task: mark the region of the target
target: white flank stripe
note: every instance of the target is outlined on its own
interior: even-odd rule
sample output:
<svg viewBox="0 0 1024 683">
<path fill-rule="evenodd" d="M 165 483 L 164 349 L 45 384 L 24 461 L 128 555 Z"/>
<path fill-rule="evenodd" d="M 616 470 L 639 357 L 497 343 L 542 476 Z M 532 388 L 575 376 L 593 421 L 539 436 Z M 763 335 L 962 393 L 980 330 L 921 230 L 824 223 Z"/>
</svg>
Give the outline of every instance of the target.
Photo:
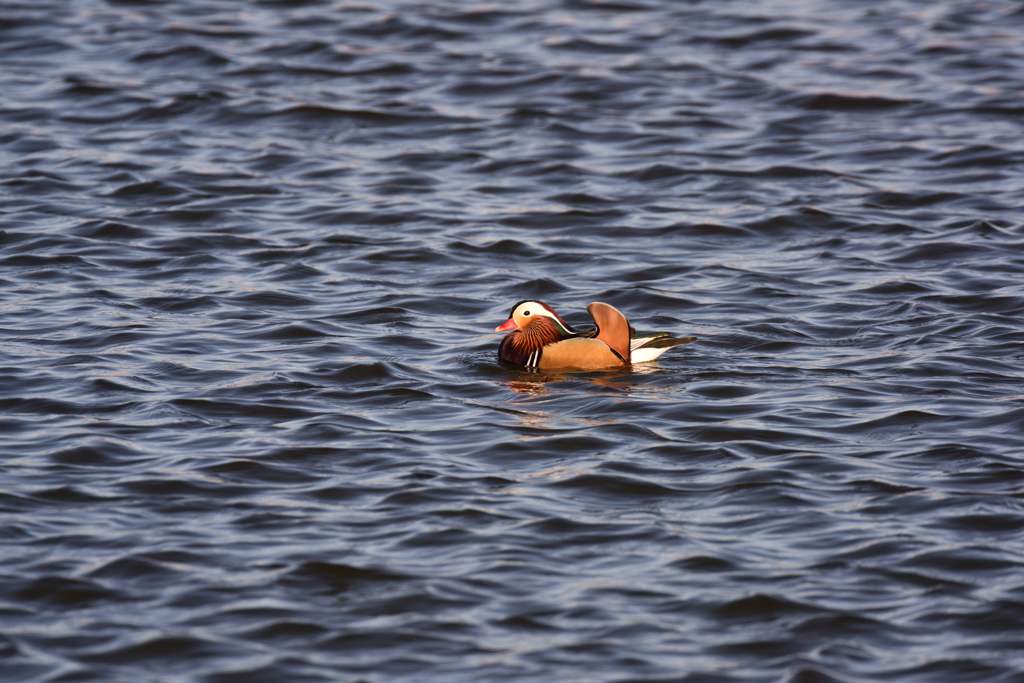
<svg viewBox="0 0 1024 683">
<path fill-rule="evenodd" d="M 631 362 L 634 363 L 648 362 L 656 359 L 663 353 L 668 350 L 668 346 L 664 348 L 645 348 L 635 349 L 631 351 Z"/>
</svg>

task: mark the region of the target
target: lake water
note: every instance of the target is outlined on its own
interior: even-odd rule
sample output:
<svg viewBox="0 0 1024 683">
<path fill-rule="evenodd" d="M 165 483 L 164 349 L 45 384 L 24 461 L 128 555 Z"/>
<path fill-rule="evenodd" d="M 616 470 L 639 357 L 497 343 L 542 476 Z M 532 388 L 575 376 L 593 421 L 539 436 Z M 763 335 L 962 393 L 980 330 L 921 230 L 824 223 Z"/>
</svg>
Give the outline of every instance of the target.
<svg viewBox="0 0 1024 683">
<path fill-rule="evenodd" d="M 570 681 L 691 683 L 1024 682 L 1024 5 L 1014 1 L 591 0 L 475 2 L 8 0 L 0 12 L 0 681 L 217 683 Z M 498 364 L 496 327 L 525 298 L 547 301 L 573 325 L 587 325 L 586 304 L 599 299 L 621 308 L 636 327 L 698 337 L 650 364 L 604 372 L 540 374 Z"/>
</svg>

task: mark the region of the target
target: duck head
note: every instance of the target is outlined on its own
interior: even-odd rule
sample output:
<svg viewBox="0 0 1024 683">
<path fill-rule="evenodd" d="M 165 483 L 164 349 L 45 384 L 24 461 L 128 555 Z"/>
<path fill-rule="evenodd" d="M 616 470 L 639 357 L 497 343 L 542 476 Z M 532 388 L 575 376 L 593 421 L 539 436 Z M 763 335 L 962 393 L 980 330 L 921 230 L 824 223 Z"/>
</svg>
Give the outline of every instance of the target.
<svg viewBox="0 0 1024 683">
<path fill-rule="evenodd" d="M 514 305 L 511 310 L 507 321 L 501 325 L 495 328 L 495 332 L 520 331 L 525 333 L 537 328 L 552 329 L 558 332 L 561 338 L 575 335 L 576 333 L 552 308 L 545 303 L 533 300 L 524 300 Z"/>
</svg>

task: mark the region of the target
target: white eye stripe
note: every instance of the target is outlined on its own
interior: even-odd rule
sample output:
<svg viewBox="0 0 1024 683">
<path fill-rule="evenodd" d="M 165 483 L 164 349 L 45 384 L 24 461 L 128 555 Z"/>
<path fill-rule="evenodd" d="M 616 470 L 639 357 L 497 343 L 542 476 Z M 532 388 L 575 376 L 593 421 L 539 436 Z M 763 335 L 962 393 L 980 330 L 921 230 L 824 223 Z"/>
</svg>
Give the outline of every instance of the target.
<svg viewBox="0 0 1024 683">
<path fill-rule="evenodd" d="M 538 315 L 542 315 L 554 319 L 554 316 L 542 306 L 534 302 L 523 303 L 516 311 L 517 314 L 524 318 Z"/>
</svg>

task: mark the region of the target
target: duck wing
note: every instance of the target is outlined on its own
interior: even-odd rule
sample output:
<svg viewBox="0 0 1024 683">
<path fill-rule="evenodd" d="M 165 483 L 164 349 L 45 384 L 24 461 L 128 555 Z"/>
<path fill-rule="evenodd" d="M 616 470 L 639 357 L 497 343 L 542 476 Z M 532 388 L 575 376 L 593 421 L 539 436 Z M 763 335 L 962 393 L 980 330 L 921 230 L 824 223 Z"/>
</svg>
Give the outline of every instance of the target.
<svg viewBox="0 0 1024 683">
<path fill-rule="evenodd" d="M 631 340 L 632 363 L 638 363 L 653 360 L 672 347 L 694 341 L 696 336 L 678 338 L 669 333 L 660 332 L 638 335 L 634 335 Z"/>
<path fill-rule="evenodd" d="M 631 363 L 630 336 L 631 328 L 625 316 L 613 306 L 602 302 L 593 302 L 586 307 L 597 326 L 596 339 L 605 343 L 626 363 Z"/>
</svg>

